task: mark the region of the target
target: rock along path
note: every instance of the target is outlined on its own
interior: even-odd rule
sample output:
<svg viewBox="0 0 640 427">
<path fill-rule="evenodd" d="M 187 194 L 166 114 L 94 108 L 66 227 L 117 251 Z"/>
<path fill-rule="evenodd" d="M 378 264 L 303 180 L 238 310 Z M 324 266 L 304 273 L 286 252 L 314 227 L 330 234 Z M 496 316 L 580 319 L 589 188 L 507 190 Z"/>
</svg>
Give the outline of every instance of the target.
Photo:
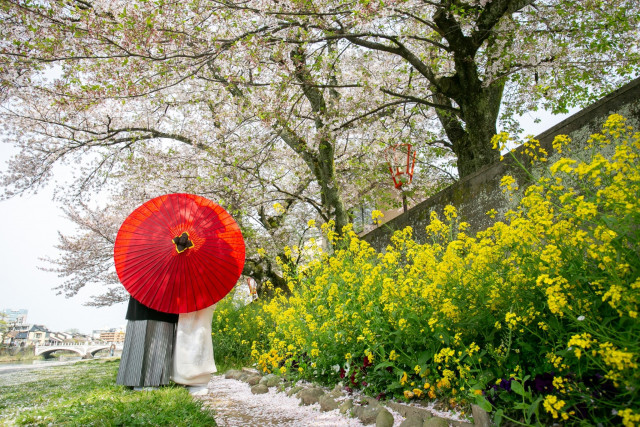
<svg viewBox="0 0 640 427">
<path fill-rule="evenodd" d="M 325 427 L 342 426 L 364 426 L 359 420 L 341 415 L 337 409 L 329 412 L 321 412 L 318 404 L 306 406 L 299 406 L 300 400 L 294 397 L 289 397 L 285 393 L 276 391 L 276 387 L 270 388 L 267 394 L 252 394 L 249 384 L 238 380 L 228 379 L 221 375 L 214 375 L 207 387 L 208 391 L 206 395 L 196 396 L 216 411 L 215 420 L 219 427 L 258 426 L 283 426 L 292 427 L 321 426 Z"/>
</svg>

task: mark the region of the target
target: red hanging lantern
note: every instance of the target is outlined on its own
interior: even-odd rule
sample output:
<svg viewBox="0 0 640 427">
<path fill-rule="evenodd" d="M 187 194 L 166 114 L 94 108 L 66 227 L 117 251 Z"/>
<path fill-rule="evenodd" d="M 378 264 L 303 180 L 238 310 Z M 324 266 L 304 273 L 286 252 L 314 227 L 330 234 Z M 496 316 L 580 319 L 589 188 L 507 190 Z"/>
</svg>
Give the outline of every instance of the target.
<svg viewBox="0 0 640 427">
<path fill-rule="evenodd" d="M 388 166 L 396 189 L 400 189 L 404 185 L 409 185 L 412 181 L 416 158 L 416 151 L 412 149 L 411 144 L 398 144 L 400 145 L 391 146 L 386 150 Z"/>
</svg>

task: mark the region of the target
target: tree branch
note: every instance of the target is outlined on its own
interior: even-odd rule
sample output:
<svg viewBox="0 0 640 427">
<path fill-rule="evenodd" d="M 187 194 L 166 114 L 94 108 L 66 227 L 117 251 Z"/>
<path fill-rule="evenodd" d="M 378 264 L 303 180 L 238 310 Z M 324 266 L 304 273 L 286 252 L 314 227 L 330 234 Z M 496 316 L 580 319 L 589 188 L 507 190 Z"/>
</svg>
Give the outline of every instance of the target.
<svg viewBox="0 0 640 427">
<path fill-rule="evenodd" d="M 382 92 L 386 94 L 402 98 L 408 101 L 420 104 L 439 109 L 452 111 L 457 114 L 461 113 L 460 109 L 454 107 L 450 105 L 433 103 L 420 98 L 414 96 L 401 94 L 385 89 L 381 89 Z"/>
<path fill-rule="evenodd" d="M 382 110 L 384 110 L 390 107 L 411 102 L 414 101 L 406 100 L 400 100 L 385 104 L 379 107 L 358 116 L 344 123 L 337 127 L 332 129 L 334 131 L 340 130 L 348 127 L 357 121 L 369 116 L 377 113 Z"/>
<path fill-rule="evenodd" d="M 472 33 L 471 37 L 476 48 L 479 48 L 482 43 L 489 37 L 493 29 L 504 15 L 513 13 L 533 3 L 536 0 L 493 0 L 487 4 L 480 14 L 477 20 L 477 29 Z"/>
<path fill-rule="evenodd" d="M 343 37 L 345 38 L 353 44 L 375 50 L 391 53 L 399 56 L 406 60 L 422 75 L 433 84 L 437 85 L 437 80 L 433 70 L 429 67 L 395 38 L 387 37 L 385 38 L 392 40 L 398 47 L 389 46 L 382 43 L 368 41 L 352 35 L 344 35 Z"/>
</svg>

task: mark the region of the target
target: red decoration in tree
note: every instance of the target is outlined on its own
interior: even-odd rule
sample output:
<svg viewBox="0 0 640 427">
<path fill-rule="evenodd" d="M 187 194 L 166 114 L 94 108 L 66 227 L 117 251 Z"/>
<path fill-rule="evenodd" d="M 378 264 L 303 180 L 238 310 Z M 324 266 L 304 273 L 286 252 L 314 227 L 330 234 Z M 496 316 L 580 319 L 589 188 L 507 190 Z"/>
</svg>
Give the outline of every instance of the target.
<svg viewBox="0 0 640 427">
<path fill-rule="evenodd" d="M 396 189 L 400 189 L 403 185 L 412 183 L 416 157 L 416 151 L 412 149 L 411 144 L 400 144 L 390 147 L 386 150 L 388 166 Z"/>
</svg>

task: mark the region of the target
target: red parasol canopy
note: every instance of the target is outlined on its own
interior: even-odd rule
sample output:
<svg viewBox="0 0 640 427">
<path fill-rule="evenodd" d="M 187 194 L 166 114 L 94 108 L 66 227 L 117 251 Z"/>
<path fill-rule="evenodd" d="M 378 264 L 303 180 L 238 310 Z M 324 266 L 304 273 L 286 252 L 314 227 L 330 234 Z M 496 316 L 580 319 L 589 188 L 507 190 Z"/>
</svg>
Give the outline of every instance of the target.
<svg viewBox="0 0 640 427">
<path fill-rule="evenodd" d="M 243 269 L 245 258 L 245 246 L 239 226 L 223 208 L 209 200 L 196 195 L 186 194 L 169 194 L 149 200 L 129 215 L 120 228 L 115 241 L 114 256 L 116 270 L 121 282 L 132 296 L 144 305 L 159 311 L 171 313 L 187 313 L 208 307 L 220 300 L 234 287 Z"/>
</svg>

